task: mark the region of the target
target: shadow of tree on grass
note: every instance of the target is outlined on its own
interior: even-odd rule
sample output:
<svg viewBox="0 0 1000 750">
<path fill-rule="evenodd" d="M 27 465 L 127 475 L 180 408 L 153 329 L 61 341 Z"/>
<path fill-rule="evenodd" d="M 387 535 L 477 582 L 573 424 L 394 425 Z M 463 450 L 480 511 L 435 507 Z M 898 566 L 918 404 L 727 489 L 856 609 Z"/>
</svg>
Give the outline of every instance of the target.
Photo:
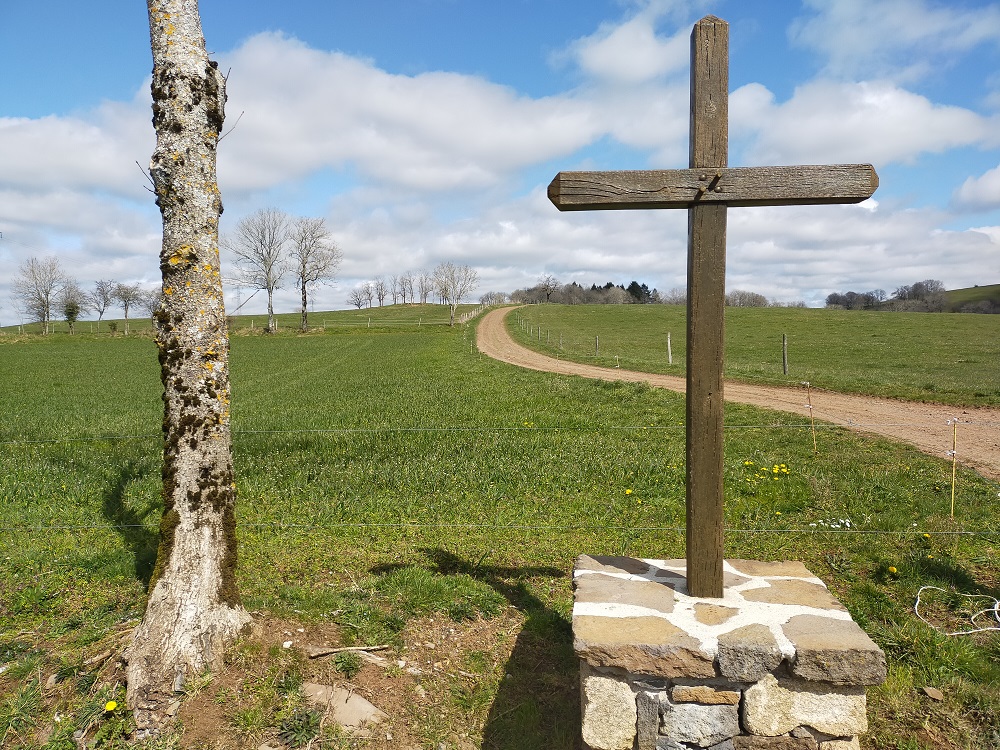
<svg viewBox="0 0 1000 750">
<path fill-rule="evenodd" d="M 149 470 L 140 468 L 131 461 L 121 469 L 112 485 L 105 493 L 102 504 L 102 513 L 108 522 L 112 524 L 134 557 L 135 576 L 148 588 L 157 555 L 159 538 L 157 533 L 148 529 L 144 523 L 150 514 L 160 512 L 159 503 L 155 501 L 139 512 L 126 501 L 128 488 L 131 483 L 144 477 Z"/>
<path fill-rule="evenodd" d="M 571 624 L 558 612 L 544 603 L 529 587 L 530 579 L 538 577 L 563 578 L 567 572 L 552 566 L 515 567 L 471 562 L 441 548 L 421 549 L 436 573 L 444 575 L 465 574 L 488 585 L 524 614 L 526 619 L 517 638 L 485 723 L 482 747 L 486 750 L 574 750 L 581 747 L 578 662 L 573 650 Z M 370 572 L 383 573 L 400 566 L 383 566 Z"/>
</svg>

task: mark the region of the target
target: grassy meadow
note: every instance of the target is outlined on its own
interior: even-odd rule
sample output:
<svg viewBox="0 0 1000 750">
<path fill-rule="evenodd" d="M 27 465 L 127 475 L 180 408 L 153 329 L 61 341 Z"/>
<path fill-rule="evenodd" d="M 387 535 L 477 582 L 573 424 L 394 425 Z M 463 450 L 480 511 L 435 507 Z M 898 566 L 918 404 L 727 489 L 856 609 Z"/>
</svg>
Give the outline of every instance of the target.
<svg viewBox="0 0 1000 750">
<path fill-rule="evenodd" d="M 316 727 L 314 747 L 398 747 L 402 736 L 423 748 L 574 748 L 579 730 L 578 689 L 570 626 L 572 561 L 578 553 L 684 557 L 684 407 L 682 397 L 638 384 L 607 383 L 519 370 L 476 353 L 473 328 L 389 323 L 417 309 L 381 310 L 315 314 L 342 323 L 308 335 L 235 335 L 232 340 L 233 430 L 238 493 L 239 581 L 246 606 L 260 619 L 330 630 L 346 643 L 389 644 L 390 664 L 378 679 L 415 682 L 393 718 L 394 741 L 353 739 Z M 160 507 L 160 387 L 155 348 L 147 336 L 0 336 L 0 748 L 74 749 L 73 732 L 86 730 L 95 747 L 129 747 L 125 710 L 105 711 L 108 700 L 124 701 L 121 683 L 111 668 L 87 662 L 97 653 L 120 650 L 141 613 L 155 550 Z M 989 748 L 1000 742 L 1000 641 L 995 632 L 948 638 L 913 615 L 917 589 L 933 584 L 947 591 L 925 593 L 925 616 L 949 630 L 964 629 L 968 615 L 989 605 L 959 595 L 1000 596 L 998 485 L 960 469 L 955 519 L 949 517 L 951 466 L 913 449 L 836 428 L 822 431 L 818 455 L 799 417 L 727 404 L 726 483 L 727 557 L 802 560 L 829 585 L 889 656 L 890 680 L 869 692 L 870 731 L 864 748 Z M 241 677 L 194 685 L 187 701 L 207 701 L 220 716 L 214 740 L 174 735 L 155 747 L 252 747 L 308 735 L 300 687 L 312 664 L 291 650 L 235 646 L 227 662 Z M 396 665 L 440 623 L 470 641 L 449 667 L 412 677 Z M 915 364 L 909 340 L 888 334 L 880 323 L 857 335 L 884 341 L 871 390 Z M 642 341 L 630 308 L 607 308 L 600 340 Z M 744 325 L 778 338 L 790 319 L 747 310 Z M 809 379 L 834 388 L 846 369 L 816 356 Z M 520 315 L 592 315 L 597 313 L 538 307 Z M 683 361 L 683 327 L 674 336 L 674 359 Z M 800 331 L 824 329 L 820 323 L 803 312 Z M 945 700 L 933 702 L 920 689 L 940 688 Z M 358 667 L 337 663 L 342 678 Z"/>
<path fill-rule="evenodd" d="M 807 381 L 818 387 L 845 392 L 963 405 L 1000 405 L 1000 316 L 946 313 L 907 313 L 791 308 L 726 308 L 726 377 L 753 383 L 784 384 Z M 550 355 L 593 364 L 669 374 L 683 374 L 685 365 L 686 308 L 679 305 L 534 305 L 518 309 L 508 320 L 509 331 L 522 343 Z M 782 335 L 788 336 L 788 376 L 783 373 Z M 671 336 L 672 364 L 668 363 L 667 334 Z"/>
</svg>

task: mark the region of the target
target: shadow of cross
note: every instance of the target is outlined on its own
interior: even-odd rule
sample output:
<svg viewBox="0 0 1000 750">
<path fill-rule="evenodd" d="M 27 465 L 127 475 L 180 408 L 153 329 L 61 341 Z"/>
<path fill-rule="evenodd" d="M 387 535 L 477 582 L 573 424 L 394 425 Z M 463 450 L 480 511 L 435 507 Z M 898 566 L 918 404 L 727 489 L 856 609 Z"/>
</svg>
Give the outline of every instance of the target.
<svg viewBox="0 0 1000 750">
<path fill-rule="evenodd" d="M 876 172 L 870 164 L 728 168 L 728 23 L 709 15 L 695 24 L 691 38 L 690 148 L 689 169 L 592 172 L 560 172 L 548 187 L 549 199 L 562 211 L 586 210 L 683 208 L 688 209 L 686 459 L 686 548 L 688 593 L 693 596 L 719 598 L 723 596 L 723 363 L 726 232 L 727 207 L 854 203 L 870 198 L 879 184 Z"/>
</svg>

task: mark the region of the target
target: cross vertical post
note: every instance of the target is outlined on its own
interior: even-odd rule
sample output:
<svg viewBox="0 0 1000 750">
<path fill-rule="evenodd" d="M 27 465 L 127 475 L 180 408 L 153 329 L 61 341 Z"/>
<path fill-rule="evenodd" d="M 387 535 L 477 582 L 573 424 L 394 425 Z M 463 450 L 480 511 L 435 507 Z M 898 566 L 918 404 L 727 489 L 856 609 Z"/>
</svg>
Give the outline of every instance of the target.
<svg viewBox="0 0 1000 750">
<path fill-rule="evenodd" d="M 725 203 L 693 204 L 688 209 L 687 335 L 686 464 L 686 547 L 688 592 L 693 596 L 723 597 L 723 356 L 727 207 Z M 699 196 L 717 189 L 720 176 L 715 173 L 728 165 L 728 24 L 714 17 L 708 17 L 696 23 L 691 36 L 691 57 L 690 168 L 705 170 L 700 176 Z"/>
</svg>

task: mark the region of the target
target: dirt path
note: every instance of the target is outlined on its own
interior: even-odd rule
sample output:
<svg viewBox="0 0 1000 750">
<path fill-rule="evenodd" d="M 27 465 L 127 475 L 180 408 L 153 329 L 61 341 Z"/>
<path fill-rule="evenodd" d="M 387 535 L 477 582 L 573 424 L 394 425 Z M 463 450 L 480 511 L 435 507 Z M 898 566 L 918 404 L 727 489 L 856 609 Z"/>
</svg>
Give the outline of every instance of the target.
<svg viewBox="0 0 1000 750">
<path fill-rule="evenodd" d="M 930 455 L 947 458 L 952 448 L 953 430 L 952 421 L 958 420 L 958 457 L 960 462 L 977 470 L 984 476 L 1000 481 L 1000 408 L 959 407 L 884 399 L 813 389 L 811 395 L 815 419 L 910 443 Z M 500 308 L 485 315 L 478 328 L 477 345 L 482 353 L 505 362 L 530 369 L 598 379 L 640 382 L 684 393 L 686 381 L 680 377 L 593 366 L 553 358 L 520 346 L 507 333 L 503 319 L 514 308 Z M 805 389 L 773 386 L 761 386 L 725 381 L 725 400 L 809 416 Z"/>
</svg>

